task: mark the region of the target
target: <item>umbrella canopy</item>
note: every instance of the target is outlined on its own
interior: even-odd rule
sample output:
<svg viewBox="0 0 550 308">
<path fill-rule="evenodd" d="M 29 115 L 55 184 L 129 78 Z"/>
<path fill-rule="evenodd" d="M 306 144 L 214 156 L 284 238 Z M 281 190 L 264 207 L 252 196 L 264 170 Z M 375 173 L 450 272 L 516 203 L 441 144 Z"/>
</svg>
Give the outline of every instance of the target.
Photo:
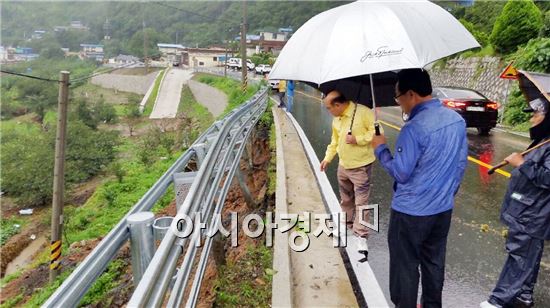
<svg viewBox="0 0 550 308">
<path fill-rule="evenodd" d="M 313 17 L 297 30 L 282 50 L 268 78 L 305 81 L 315 84 L 319 87 L 327 82 L 351 77 L 410 68 L 422 68 L 428 64 L 442 58 L 467 49 L 479 47 L 478 43 L 459 21 L 441 7 L 428 1 L 388 1 L 373 0 L 350 3 L 321 13 Z"/>
<path fill-rule="evenodd" d="M 523 71 L 519 71 L 518 77 L 519 85 L 521 91 L 528 102 L 538 98 L 542 98 L 542 99 L 550 102 L 550 75 L 546 74 L 531 72 Z"/>
<path fill-rule="evenodd" d="M 326 82 L 320 85 L 310 82 L 304 82 L 307 84 L 318 89 L 326 95 L 333 90 L 338 90 L 347 99 L 367 106 L 373 109 L 373 99 L 370 84 L 370 75 L 362 75 L 353 77 Z M 397 79 L 397 72 L 384 72 L 382 73 L 373 74 L 373 79 L 376 107 L 395 106 L 394 95 L 394 90 Z"/>
</svg>

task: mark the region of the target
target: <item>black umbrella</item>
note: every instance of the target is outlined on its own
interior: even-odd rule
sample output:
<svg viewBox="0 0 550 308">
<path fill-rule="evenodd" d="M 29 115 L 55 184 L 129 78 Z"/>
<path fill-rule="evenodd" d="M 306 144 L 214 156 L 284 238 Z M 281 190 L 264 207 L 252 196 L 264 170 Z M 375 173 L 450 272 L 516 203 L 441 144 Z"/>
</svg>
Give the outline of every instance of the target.
<svg viewBox="0 0 550 308">
<path fill-rule="evenodd" d="M 397 73 L 393 72 L 384 72 L 382 73 L 377 73 L 372 75 L 373 87 L 371 87 L 370 75 L 366 75 L 351 77 L 343 79 L 330 81 L 319 85 L 311 82 L 304 82 L 307 84 L 319 90 L 326 95 L 333 90 L 337 90 L 347 99 L 367 106 L 372 109 L 374 104 L 376 107 L 382 107 L 395 106 L 396 104 L 394 99 L 395 87 L 397 80 Z M 373 102 L 372 89 L 374 93 L 375 104 Z"/>
</svg>

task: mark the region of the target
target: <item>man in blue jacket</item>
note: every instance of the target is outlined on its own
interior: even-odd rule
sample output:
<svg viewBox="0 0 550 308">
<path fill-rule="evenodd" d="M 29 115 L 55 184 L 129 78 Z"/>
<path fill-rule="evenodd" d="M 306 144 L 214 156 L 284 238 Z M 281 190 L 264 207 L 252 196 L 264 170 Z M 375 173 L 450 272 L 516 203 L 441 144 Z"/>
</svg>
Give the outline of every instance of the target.
<svg viewBox="0 0 550 308">
<path fill-rule="evenodd" d="M 390 293 L 392 302 L 398 307 L 411 308 L 417 307 L 417 299 L 420 267 L 422 286 L 421 304 L 423 308 L 441 307 L 447 237 L 450 226 L 454 198 L 459 188 L 467 162 L 467 146 L 465 122 L 459 114 L 443 106 L 439 100 L 431 97 L 432 89 L 430 78 L 426 71 L 419 69 L 408 69 L 398 72 L 398 81 L 395 88 L 395 100 L 409 117 L 398 137 L 393 156 L 387 145 L 384 135 L 374 137 L 372 141 L 376 156 L 382 166 L 394 180 L 394 192 L 388 234 L 388 239 L 390 258 Z"/>
</svg>

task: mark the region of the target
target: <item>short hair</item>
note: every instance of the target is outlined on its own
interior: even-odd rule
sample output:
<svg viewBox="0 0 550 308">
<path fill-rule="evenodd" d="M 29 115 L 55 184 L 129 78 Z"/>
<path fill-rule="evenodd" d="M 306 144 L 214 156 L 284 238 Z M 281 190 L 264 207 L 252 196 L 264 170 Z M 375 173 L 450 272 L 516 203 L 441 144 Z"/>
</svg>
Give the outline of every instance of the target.
<svg viewBox="0 0 550 308">
<path fill-rule="evenodd" d="M 402 94 L 410 90 L 415 92 L 422 97 L 424 97 L 432 94 L 433 89 L 432 88 L 430 77 L 427 71 L 422 69 L 405 69 L 398 72 L 397 76 L 398 80 L 398 89 L 401 95 Z"/>
<path fill-rule="evenodd" d="M 326 95 L 334 91 L 335 91 L 340 95 L 336 96 L 331 102 L 331 105 L 335 105 L 333 104 L 338 103 L 342 104 L 347 102 L 348 100 L 346 98 L 340 91 L 336 90 L 333 89 L 333 90 L 328 91 Z"/>
</svg>

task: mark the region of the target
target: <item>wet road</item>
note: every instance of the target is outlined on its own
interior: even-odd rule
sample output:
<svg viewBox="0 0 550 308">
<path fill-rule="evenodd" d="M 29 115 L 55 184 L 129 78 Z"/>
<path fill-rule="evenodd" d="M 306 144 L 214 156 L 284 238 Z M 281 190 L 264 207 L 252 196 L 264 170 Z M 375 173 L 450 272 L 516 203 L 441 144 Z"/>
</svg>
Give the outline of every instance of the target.
<svg viewBox="0 0 550 308">
<path fill-rule="evenodd" d="M 499 220 L 499 210 L 509 179 L 502 174 L 487 175 L 487 169 L 473 162 L 469 162 L 461 188 L 457 196 L 448 242 L 446 276 L 444 292 L 444 307 L 479 307 L 479 303 L 485 300 L 493 288 L 504 263 L 505 253 L 503 232 L 506 228 Z M 380 232 L 372 234 L 369 240 L 370 253 L 369 260 L 389 303 L 388 260 L 388 249 L 386 240 L 392 191 L 392 179 L 376 164 L 373 171 L 374 182 L 370 203 L 380 204 Z M 292 113 L 306 133 L 320 160 L 324 157 L 325 148 L 330 141 L 330 127 L 332 118 L 315 97 L 319 97 L 318 93 L 309 87 L 298 88 Z M 473 158 L 493 165 L 499 162 L 510 153 L 522 151 L 528 144 L 528 139 L 502 132 L 492 132 L 489 137 L 477 136 L 477 131 L 468 129 L 469 155 Z M 535 293 L 536 307 L 550 307 L 550 247 L 544 253 Z M 384 108 L 379 110 L 379 116 L 381 120 L 398 127 L 402 125 L 399 109 L 393 108 Z M 384 125 L 385 133 L 392 150 L 398 133 L 397 129 Z M 327 174 L 337 195 L 336 170 L 336 160 L 329 167 Z M 506 172 L 512 170 L 505 167 Z"/>
</svg>

